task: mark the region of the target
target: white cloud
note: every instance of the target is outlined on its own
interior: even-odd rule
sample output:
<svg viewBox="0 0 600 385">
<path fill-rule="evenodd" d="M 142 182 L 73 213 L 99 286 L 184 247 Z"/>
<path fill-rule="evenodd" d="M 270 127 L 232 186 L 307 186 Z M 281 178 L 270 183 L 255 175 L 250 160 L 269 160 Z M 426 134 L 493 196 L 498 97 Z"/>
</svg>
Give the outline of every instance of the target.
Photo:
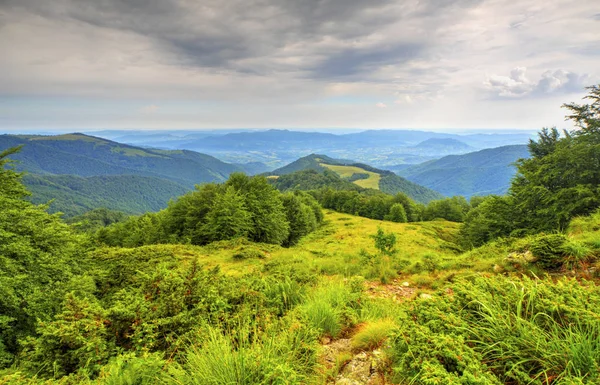
<svg viewBox="0 0 600 385">
<path fill-rule="evenodd" d="M 532 81 L 526 76 L 527 67 L 516 67 L 511 71 L 510 76 L 491 75 L 485 80 L 484 85 L 495 95 L 499 97 L 516 98 L 531 97 L 545 94 L 582 92 L 583 88 L 592 81 L 591 75 L 585 74 L 582 75 L 572 72 L 560 69 L 554 71 L 548 70 L 542 73 L 538 81 Z"/>
<path fill-rule="evenodd" d="M 142 107 L 141 106 L 140 111 L 143 113 L 148 113 L 146 114 L 153 113 L 159 110 L 159 107 L 155 105 L 147 105 Z"/>
<path fill-rule="evenodd" d="M 380 102 L 375 105 L 375 106 L 379 108 L 387 108 L 387 105 L 385 103 L 381 102 Z"/>
</svg>

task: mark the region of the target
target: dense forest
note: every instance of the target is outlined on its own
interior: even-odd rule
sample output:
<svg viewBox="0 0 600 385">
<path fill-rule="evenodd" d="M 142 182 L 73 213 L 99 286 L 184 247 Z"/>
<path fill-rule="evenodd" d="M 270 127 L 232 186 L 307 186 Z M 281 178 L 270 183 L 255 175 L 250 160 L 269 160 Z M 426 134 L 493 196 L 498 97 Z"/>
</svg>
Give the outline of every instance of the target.
<svg viewBox="0 0 600 385">
<path fill-rule="evenodd" d="M 418 204 L 406 195 L 361 188 L 334 173 L 307 170 L 274 179 L 234 172 L 224 182 L 203 184 L 171 201 L 166 209 L 135 216 L 99 208 L 64 222 L 60 215 L 47 213 L 48 206 L 32 204 L 20 173 L 9 166 L 20 150 L 17 146 L 0 154 L 0 383 L 17 384 L 340 384 L 594 384 L 600 383 L 600 290 L 600 85 L 589 88 L 588 104 L 566 104 L 576 130 L 543 129 L 528 146 L 531 157 L 519 161 L 508 195 L 470 198 L 455 197 Z"/>
</svg>

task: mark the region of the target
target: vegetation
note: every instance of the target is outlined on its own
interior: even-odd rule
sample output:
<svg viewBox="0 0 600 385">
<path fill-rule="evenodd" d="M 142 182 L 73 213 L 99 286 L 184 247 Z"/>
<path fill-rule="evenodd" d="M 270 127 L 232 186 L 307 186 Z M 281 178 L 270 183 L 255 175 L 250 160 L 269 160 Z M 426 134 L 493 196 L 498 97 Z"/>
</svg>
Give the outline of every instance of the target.
<svg viewBox="0 0 600 385">
<path fill-rule="evenodd" d="M 404 177 L 413 182 L 439 192 L 447 196 L 463 196 L 468 197 L 495 194 L 501 195 L 506 193 L 516 172 L 514 164 L 517 160 L 531 157 L 527 145 L 511 145 L 481 150 L 462 155 L 449 155 L 439 159 L 407 167 L 397 171 L 398 175 Z"/>
<path fill-rule="evenodd" d="M 593 107 L 569 105 L 583 128 L 562 138 L 547 129 L 531 144 L 532 160 L 525 160 L 509 196 L 478 199 L 451 198 L 422 206 L 401 194 L 392 196 L 331 189 L 279 192 L 265 178 L 233 173 L 224 184 L 206 184 L 170 203 L 163 211 L 132 217 L 100 208 L 72 220 L 72 226 L 28 200 L 28 193 L 18 173 L 6 166 L 19 148 L 0 152 L 0 383 L 48 385 L 87 384 L 302 384 L 391 382 L 401 384 L 596 384 L 600 382 L 600 290 L 600 208 L 595 206 L 598 165 L 585 162 L 587 169 L 558 185 L 547 185 L 543 197 L 557 209 L 553 213 L 537 205 L 547 224 L 523 216 L 531 206 L 531 195 L 518 189 L 553 179 L 569 164 L 561 146 L 592 156 L 587 146 L 596 149 L 597 119 Z M 321 208 L 319 201 L 369 214 L 376 220 Z M 590 199 L 568 204 L 564 199 L 575 191 L 590 194 Z"/>
<path fill-rule="evenodd" d="M 442 195 L 434 191 L 411 182 L 389 171 L 382 170 L 363 164 L 333 159 L 323 155 L 313 154 L 299 159 L 284 167 L 272 171 L 269 175 L 279 176 L 276 183 L 277 187 L 283 190 L 291 189 L 310 190 L 327 187 L 339 190 L 362 191 L 366 189 L 379 190 L 386 194 L 392 194 L 403 193 L 418 202 L 425 203 L 435 199 L 442 199 Z M 333 171 L 339 178 L 327 173 L 329 170 Z M 326 175 L 319 177 L 316 173 Z M 357 190 L 356 186 L 362 188 Z"/>
<path fill-rule="evenodd" d="M 508 197 L 489 197 L 468 215 L 464 230 L 465 239 L 474 245 L 480 245 L 491 239 L 501 236 L 518 235 L 543 231 L 548 232 L 565 230 L 572 218 L 590 214 L 600 206 L 600 130 L 600 86 L 589 87 L 590 92 L 586 99 L 592 100 L 591 104 L 568 104 L 564 106 L 571 112 L 567 117 L 579 127 L 571 132 L 564 131 L 562 137 L 556 128 L 541 130 L 537 141 L 531 140 L 528 146 L 532 158 L 520 160 L 517 164 L 518 172 L 512 182 Z"/>
</svg>

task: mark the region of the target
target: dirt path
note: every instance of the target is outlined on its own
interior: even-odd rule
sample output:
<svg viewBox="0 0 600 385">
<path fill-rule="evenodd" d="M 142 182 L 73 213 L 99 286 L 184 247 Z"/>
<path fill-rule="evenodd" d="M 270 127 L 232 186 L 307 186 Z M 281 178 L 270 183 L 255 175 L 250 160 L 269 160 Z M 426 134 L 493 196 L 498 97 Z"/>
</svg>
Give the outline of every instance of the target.
<svg viewBox="0 0 600 385">
<path fill-rule="evenodd" d="M 350 331 L 342 338 L 336 340 L 324 339 L 322 343 L 323 350 L 322 361 L 329 375 L 326 384 L 331 385 L 386 385 L 384 373 L 388 368 L 385 355 L 381 349 L 377 349 L 370 351 L 352 351 L 352 336 L 361 328 L 357 326 L 354 330 Z M 384 284 L 374 281 L 366 283 L 366 292 L 368 296 L 376 298 L 389 298 L 394 300 L 401 301 L 412 298 L 416 295 L 417 289 L 411 286 L 406 282 L 399 280 L 395 280 L 388 284 Z"/>
</svg>

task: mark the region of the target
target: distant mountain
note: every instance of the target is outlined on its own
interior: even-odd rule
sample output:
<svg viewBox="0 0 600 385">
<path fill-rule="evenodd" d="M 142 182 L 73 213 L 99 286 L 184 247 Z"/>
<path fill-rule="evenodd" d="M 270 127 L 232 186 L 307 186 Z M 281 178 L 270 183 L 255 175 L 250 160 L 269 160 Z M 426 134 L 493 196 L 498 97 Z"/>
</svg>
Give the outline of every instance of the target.
<svg viewBox="0 0 600 385">
<path fill-rule="evenodd" d="M 235 166 L 243 170 L 246 174 L 251 175 L 256 175 L 267 172 L 272 170 L 272 167 L 269 166 L 261 162 L 249 162 L 247 163 L 238 163 L 232 164 Z"/>
<path fill-rule="evenodd" d="M 83 177 L 105 175 L 133 175 L 162 178 L 170 180 L 190 188 L 199 183 L 224 181 L 232 172 L 243 171 L 241 168 L 221 161 L 211 156 L 184 150 L 153 150 L 136 147 L 82 134 L 68 134 L 55 136 L 30 136 L 0 135 L 0 150 L 19 145 L 24 145 L 23 149 L 13 158 L 20 161 L 15 168 L 38 174 L 69 174 Z"/>
<path fill-rule="evenodd" d="M 476 150 L 476 149 L 459 140 L 451 138 L 430 138 L 416 145 L 415 148 L 423 148 L 441 153 L 451 153 L 456 154 L 470 152 Z"/>
<path fill-rule="evenodd" d="M 49 212 L 62 212 L 68 217 L 82 214 L 96 208 L 105 207 L 131 214 L 139 214 L 150 211 L 157 211 L 165 207 L 168 201 L 186 193 L 190 189 L 171 181 L 159 178 L 130 175 L 118 175 L 83 177 L 72 175 L 45 175 L 25 174 L 24 182 L 32 193 L 31 201 L 37 204 L 44 204 L 51 201 Z"/>
<path fill-rule="evenodd" d="M 529 157 L 527 145 L 514 145 L 482 150 L 462 155 L 452 155 L 406 168 L 397 170 L 398 174 L 411 181 L 438 191 L 447 196 L 462 195 L 468 197 L 475 195 L 504 194 L 510 185 L 510 181 L 516 171 L 512 165 L 517 159 Z"/>
<path fill-rule="evenodd" d="M 225 181 L 232 172 L 248 171 L 243 165 L 239 166 L 226 163 L 208 155 L 186 150 L 161 150 L 140 148 L 82 134 L 67 134 L 55 136 L 30 135 L 26 136 L 0 135 L 0 151 L 19 145 L 23 146 L 20 152 L 10 157 L 18 162 L 13 166 L 20 171 L 28 171 L 24 181 L 33 194 L 32 201 L 42 203 L 54 200 L 50 207 L 51 211 L 60 211 L 68 215 L 76 215 L 93 208 L 102 207 L 134 213 L 159 210 L 165 207 L 170 199 L 177 197 L 193 188 L 195 184 Z M 255 164 L 247 167 L 254 169 L 261 167 Z"/>
<path fill-rule="evenodd" d="M 301 158 L 284 167 L 275 170 L 268 174 L 284 178 L 278 183 L 281 184 L 285 181 L 292 185 L 295 183 L 305 184 L 305 180 L 309 177 L 312 183 L 317 183 L 311 174 L 302 174 L 295 180 L 288 181 L 283 176 L 304 171 L 311 170 L 323 174 L 329 178 L 327 173 L 333 171 L 344 180 L 362 188 L 372 188 L 389 194 L 404 193 L 416 201 L 424 203 L 443 197 L 437 192 L 402 178 L 390 171 L 382 170 L 364 164 L 331 158 L 325 155 L 311 154 L 311 155 Z M 341 185 L 336 181 L 336 188 Z"/>
<path fill-rule="evenodd" d="M 416 164 L 453 154 L 462 154 L 480 149 L 496 147 L 505 145 L 526 144 L 532 133 L 526 132 L 502 132 L 478 134 L 461 134 L 411 130 L 370 130 L 359 132 L 339 134 L 319 132 L 308 132 L 277 129 L 269 130 L 237 130 L 237 132 L 213 130 L 209 131 L 160 131 L 156 132 L 140 131 L 110 131 L 98 132 L 99 136 L 144 147 L 168 149 L 184 149 L 202 152 L 216 157 L 229 163 L 261 162 L 272 168 L 276 168 L 313 153 L 326 154 L 334 158 L 352 159 L 381 168 L 399 164 Z"/>
</svg>

